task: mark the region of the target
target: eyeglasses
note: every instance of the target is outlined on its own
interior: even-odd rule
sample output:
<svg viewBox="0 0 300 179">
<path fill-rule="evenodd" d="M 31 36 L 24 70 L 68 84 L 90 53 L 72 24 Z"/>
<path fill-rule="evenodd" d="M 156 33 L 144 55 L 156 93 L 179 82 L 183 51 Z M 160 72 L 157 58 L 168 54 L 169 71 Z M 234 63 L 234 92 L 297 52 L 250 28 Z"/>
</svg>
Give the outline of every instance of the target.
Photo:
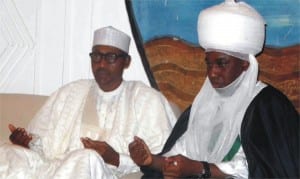
<svg viewBox="0 0 300 179">
<path fill-rule="evenodd" d="M 104 59 L 107 63 L 111 64 L 116 63 L 117 59 L 120 58 L 124 58 L 128 56 L 127 54 L 119 54 L 111 53 L 107 53 L 103 54 L 105 53 L 95 52 L 91 52 L 89 55 L 92 61 L 92 62 L 96 63 L 100 62 L 101 59 Z"/>
</svg>

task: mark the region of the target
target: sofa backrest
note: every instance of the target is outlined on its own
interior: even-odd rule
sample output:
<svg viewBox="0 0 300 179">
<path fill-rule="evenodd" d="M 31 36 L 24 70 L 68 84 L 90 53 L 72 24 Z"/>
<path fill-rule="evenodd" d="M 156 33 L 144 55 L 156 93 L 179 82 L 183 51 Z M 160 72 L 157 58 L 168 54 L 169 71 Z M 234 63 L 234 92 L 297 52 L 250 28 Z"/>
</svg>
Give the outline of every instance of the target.
<svg viewBox="0 0 300 179">
<path fill-rule="evenodd" d="M 22 127 L 26 128 L 28 124 L 29 121 L 33 118 L 35 114 L 46 100 L 47 96 L 34 95 L 24 94 L 0 94 L 0 141 L 8 141 L 8 138 L 10 133 L 8 129 L 8 124 L 13 124 L 17 126 L 15 127 Z"/>
</svg>

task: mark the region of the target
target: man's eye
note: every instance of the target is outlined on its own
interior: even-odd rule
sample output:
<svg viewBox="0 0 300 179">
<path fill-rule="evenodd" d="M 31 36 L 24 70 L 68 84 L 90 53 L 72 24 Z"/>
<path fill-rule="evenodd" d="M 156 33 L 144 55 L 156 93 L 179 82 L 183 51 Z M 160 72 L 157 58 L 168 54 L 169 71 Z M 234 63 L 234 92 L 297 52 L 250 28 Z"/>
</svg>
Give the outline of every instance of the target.
<svg viewBox="0 0 300 179">
<path fill-rule="evenodd" d="M 101 54 L 95 53 L 92 54 L 93 57 L 97 58 L 101 57 Z"/>
<path fill-rule="evenodd" d="M 213 64 L 210 62 L 206 62 L 208 61 L 205 62 L 207 67 L 212 67 Z"/>
<path fill-rule="evenodd" d="M 217 62 L 217 65 L 220 67 L 225 67 L 229 64 L 228 63 L 227 61 L 221 61 Z"/>
<path fill-rule="evenodd" d="M 106 54 L 106 58 L 110 60 L 113 60 L 117 58 L 117 55 L 115 54 Z"/>
<path fill-rule="evenodd" d="M 93 58 L 97 58 L 101 56 L 101 54 L 93 52 L 94 53 L 90 53 L 90 57 Z"/>
</svg>

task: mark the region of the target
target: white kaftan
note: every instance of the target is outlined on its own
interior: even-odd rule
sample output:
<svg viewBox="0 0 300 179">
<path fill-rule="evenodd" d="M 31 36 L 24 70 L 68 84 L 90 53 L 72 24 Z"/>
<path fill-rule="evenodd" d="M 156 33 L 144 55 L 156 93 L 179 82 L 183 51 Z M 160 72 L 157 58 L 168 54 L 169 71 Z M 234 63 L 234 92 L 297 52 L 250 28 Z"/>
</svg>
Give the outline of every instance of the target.
<svg viewBox="0 0 300 179">
<path fill-rule="evenodd" d="M 261 82 L 257 82 L 258 66 L 256 58 L 250 54 L 249 57 L 249 68 L 244 72 L 234 81 L 226 87 L 216 89 L 212 87 L 208 78 L 207 77 L 200 91 L 194 100 L 192 106 L 187 130 L 176 143 L 172 150 L 165 155 L 169 156 L 177 154 L 182 154 L 192 159 L 200 161 L 205 161 L 216 164 L 221 171 L 234 177 L 239 178 L 248 178 L 248 171 L 246 157 L 241 146 L 231 161 L 226 162 L 222 162 L 223 159 L 232 147 L 236 139 L 240 133 L 240 127 L 246 110 L 252 100 L 266 85 Z"/>
<path fill-rule="evenodd" d="M 0 145 L 0 178 L 100 178 L 117 178 L 132 172 L 138 171 L 139 169 L 130 158 L 128 150 L 128 144 L 133 141 L 133 137 L 138 136 L 144 139 L 154 154 L 160 152 L 163 145 L 171 130 L 171 125 L 176 119 L 167 101 L 162 94 L 140 82 L 130 81 L 123 81 L 121 85 L 117 89 L 112 92 L 107 92 L 101 91 L 94 80 L 79 80 L 63 87 L 50 96 L 46 103 L 31 122 L 27 130 L 35 136 L 30 144 L 30 150 L 16 145 L 6 144 Z M 120 154 L 120 166 L 116 167 L 105 163 L 99 154 L 92 150 L 83 148 L 80 137 L 88 137 L 102 141 L 106 141 L 112 148 Z"/>
</svg>

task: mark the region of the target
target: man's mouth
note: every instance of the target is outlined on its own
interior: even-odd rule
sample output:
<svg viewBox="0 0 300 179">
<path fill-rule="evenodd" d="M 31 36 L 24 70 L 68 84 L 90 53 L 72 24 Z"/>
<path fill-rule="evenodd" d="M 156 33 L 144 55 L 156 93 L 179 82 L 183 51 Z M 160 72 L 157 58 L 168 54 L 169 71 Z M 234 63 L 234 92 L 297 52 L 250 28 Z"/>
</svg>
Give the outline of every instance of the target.
<svg viewBox="0 0 300 179">
<path fill-rule="evenodd" d="M 211 85 L 215 88 L 219 88 L 222 87 L 222 82 L 221 84 L 220 80 L 215 80 L 217 79 L 213 80 L 209 80 L 211 81 Z"/>
<path fill-rule="evenodd" d="M 97 76 L 102 76 L 109 75 L 109 72 L 105 70 L 97 70 L 96 73 Z"/>
</svg>

